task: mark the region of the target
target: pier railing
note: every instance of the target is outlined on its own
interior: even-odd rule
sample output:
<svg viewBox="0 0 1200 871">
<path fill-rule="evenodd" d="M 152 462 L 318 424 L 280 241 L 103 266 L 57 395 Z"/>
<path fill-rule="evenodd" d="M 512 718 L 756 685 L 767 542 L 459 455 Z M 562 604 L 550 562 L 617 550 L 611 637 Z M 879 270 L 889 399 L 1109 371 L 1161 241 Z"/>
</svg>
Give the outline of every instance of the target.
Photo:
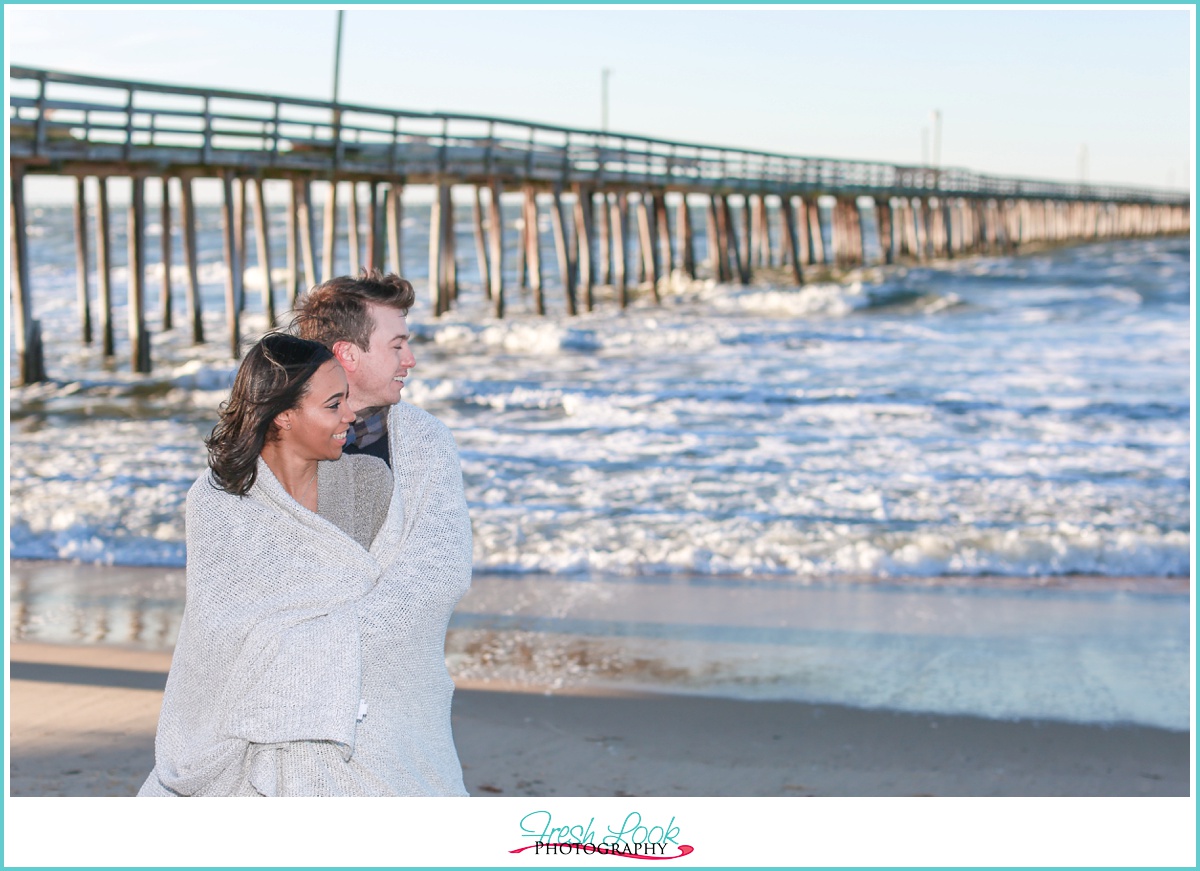
<svg viewBox="0 0 1200 871">
<path fill-rule="evenodd" d="M 350 273 L 388 263 L 392 272 L 407 274 L 402 241 L 403 192 L 411 185 L 431 185 L 427 290 L 435 317 L 458 305 L 460 256 L 452 186 L 474 187 L 471 207 L 478 283 L 495 317 L 505 316 L 505 257 L 515 255 L 515 280 L 530 293 L 535 313 L 546 314 L 540 214 L 548 213 L 565 313 L 590 310 L 601 295 L 629 306 L 632 287 L 660 302 L 660 281 L 676 274 L 697 278 L 697 237 L 704 237 L 704 270 L 717 281 L 750 284 L 755 268 L 775 268 L 801 286 L 809 268 L 842 270 L 875 261 L 887 264 L 1018 250 L 1026 245 L 1189 232 L 1190 202 L 1187 193 L 1128 186 L 1079 184 L 985 175 L 973 171 L 779 154 L 475 115 L 406 111 L 280 96 L 109 79 L 13 66 L 9 103 L 14 347 L 25 384 L 47 377 L 32 286 L 23 179 L 31 173 L 74 177 L 78 299 L 82 340 L 92 342 L 87 179 L 94 176 L 98 336 L 106 358 L 114 355 L 109 180 L 125 175 L 132 179 L 126 238 L 129 354 L 135 372 L 151 370 L 147 321 L 147 180 L 159 188 L 162 328 L 172 329 L 172 189 L 178 189 L 187 311 L 194 343 L 204 342 L 193 182 L 204 177 L 220 178 L 225 316 L 230 353 L 239 356 L 247 263 L 254 258 L 267 321 L 276 319 L 267 195 L 286 195 L 286 287 L 292 305 L 301 290 L 331 278 L 337 261 L 339 189 L 344 190 Z M 320 247 L 314 225 L 313 186 L 325 193 Z M 504 221 L 503 196 L 523 198 L 519 221 Z M 367 188 L 365 221 L 360 209 L 359 187 Z M 505 247 L 506 222 L 518 238 Z"/>
<path fill-rule="evenodd" d="M 552 186 L 581 184 L 612 189 L 668 189 L 686 192 L 776 194 L 831 193 L 845 195 L 1017 198 L 1124 203 L 1187 203 L 1187 193 L 1141 187 L 1068 183 L 988 175 L 966 170 L 779 154 L 467 114 L 406 111 L 274 95 L 127 81 L 15 66 L 10 69 L 11 157 L 28 162 L 28 172 L 53 171 L 66 165 L 107 164 L 179 169 L 255 171 L 266 177 L 305 174 L 323 177 L 402 178 L 413 183 L 448 178 L 470 183 L 491 180 Z"/>
</svg>

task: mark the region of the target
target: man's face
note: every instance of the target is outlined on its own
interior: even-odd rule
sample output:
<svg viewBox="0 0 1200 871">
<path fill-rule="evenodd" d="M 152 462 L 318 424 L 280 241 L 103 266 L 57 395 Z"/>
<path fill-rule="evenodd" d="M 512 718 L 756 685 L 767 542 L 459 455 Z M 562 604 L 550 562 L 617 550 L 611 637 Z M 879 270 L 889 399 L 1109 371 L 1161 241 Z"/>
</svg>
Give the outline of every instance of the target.
<svg viewBox="0 0 1200 871">
<path fill-rule="evenodd" d="M 376 325 L 366 349 L 358 349 L 358 365 L 348 374 L 351 406 L 356 411 L 366 408 L 394 404 L 400 401 L 404 380 L 415 365 L 415 358 L 409 346 L 409 335 L 405 316 L 397 309 L 372 304 L 369 308 Z"/>
</svg>

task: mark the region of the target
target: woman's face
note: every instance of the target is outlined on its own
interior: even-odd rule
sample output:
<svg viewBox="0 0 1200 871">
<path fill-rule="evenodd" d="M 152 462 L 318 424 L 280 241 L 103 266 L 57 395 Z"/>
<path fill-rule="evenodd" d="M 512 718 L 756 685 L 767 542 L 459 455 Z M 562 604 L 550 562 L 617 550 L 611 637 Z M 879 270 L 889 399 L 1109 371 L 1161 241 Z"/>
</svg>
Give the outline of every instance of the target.
<svg viewBox="0 0 1200 871">
<path fill-rule="evenodd" d="M 356 417 L 349 407 L 347 379 L 341 366 L 334 358 L 322 365 L 309 380 L 308 390 L 298 407 L 279 416 L 281 446 L 298 454 L 302 459 L 321 460 L 335 460 L 341 456 L 349 424 Z"/>
</svg>

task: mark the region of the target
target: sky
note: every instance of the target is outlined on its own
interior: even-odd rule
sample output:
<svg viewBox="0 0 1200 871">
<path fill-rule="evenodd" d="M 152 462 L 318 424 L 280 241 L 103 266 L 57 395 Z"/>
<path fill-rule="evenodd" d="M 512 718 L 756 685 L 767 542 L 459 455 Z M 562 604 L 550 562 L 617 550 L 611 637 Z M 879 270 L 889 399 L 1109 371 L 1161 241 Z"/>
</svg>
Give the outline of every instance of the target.
<svg viewBox="0 0 1200 871">
<path fill-rule="evenodd" d="M 992 174 L 1188 188 L 1193 175 L 1193 7 L 940 8 L 766 7 L 346 7 L 340 87 L 342 101 L 389 108 L 475 113 L 595 129 L 601 124 L 601 69 L 609 68 L 609 128 L 614 131 L 800 155 L 917 163 L 926 158 L 933 110 L 941 113 L 940 163 Z M 324 99 L 332 97 L 337 7 L 93 7 L 5 4 L 5 59 L 13 64 L 124 78 Z"/>
</svg>

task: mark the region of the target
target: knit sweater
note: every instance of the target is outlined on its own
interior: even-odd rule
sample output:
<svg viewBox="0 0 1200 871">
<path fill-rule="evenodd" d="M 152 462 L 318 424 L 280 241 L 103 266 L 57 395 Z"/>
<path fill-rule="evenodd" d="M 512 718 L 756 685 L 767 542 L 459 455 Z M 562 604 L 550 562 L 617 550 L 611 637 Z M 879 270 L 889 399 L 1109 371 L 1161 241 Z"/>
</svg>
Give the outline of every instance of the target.
<svg viewBox="0 0 1200 871">
<path fill-rule="evenodd" d="M 381 500 L 387 467 L 373 457 L 349 456 L 319 465 L 317 515 L 295 503 L 260 460 L 258 479 L 246 498 L 216 490 L 205 475 L 192 486 L 187 503 L 188 564 L 185 610 L 160 717 L 154 769 L 138 795 L 466 795 L 449 722 L 453 684 L 444 665 L 444 640 L 450 613 L 470 583 L 471 537 L 456 446 L 448 429 L 429 414 L 404 404 L 394 407 L 388 420 L 394 477 L 389 504 Z"/>
</svg>

